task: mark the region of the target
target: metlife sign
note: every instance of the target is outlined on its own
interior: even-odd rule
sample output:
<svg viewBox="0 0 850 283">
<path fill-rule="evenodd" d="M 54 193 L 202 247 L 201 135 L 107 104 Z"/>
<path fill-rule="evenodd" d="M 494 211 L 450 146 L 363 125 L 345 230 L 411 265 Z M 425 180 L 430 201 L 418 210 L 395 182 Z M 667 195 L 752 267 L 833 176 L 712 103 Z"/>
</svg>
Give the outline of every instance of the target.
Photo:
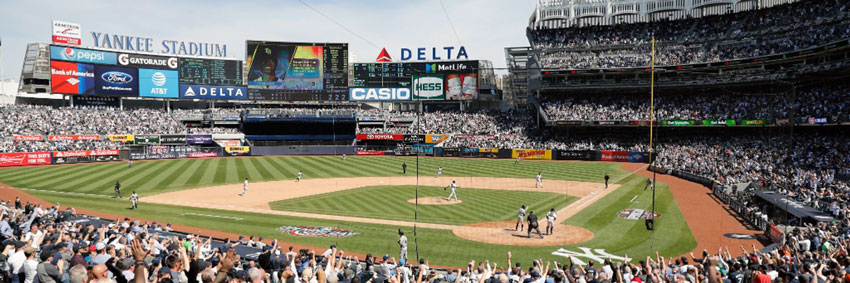
<svg viewBox="0 0 850 283">
<path fill-rule="evenodd" d="M 53 60 L 70 61 L 74 62 L 91 63 L 115 65 L 117 61 L 117 54 L 112 52 L 107 52 L 95 50 L 50 45 L 50 58 Z"/>
<path fill-rule="evenodd" d="M 247 95 L 247 87 L 243 86 L 224 86 L 202 85 L 196 85 L 180 84 L 180 98 L 191 99 L 211 99 L 234 100 L 245 100 Z"/>
<path fill-rule="evenodd" d="M 350 101 L 411 101 L 411 92 L 409 88 L 349 88 L 349 95 Z"/>
<path fill-rule="evenodd" d="M 413 76 L 413 100 L 445 100 L 445 95 L 444 76 L 440 75 L 423 75 L 421 76 Z"/>
<path fill-rule="evenodd" d="M 118 65 L 154 69 L 171 69 L 175 70 L 178 69 L 178 57 L 173 57 L 159 56 L 135 54 L 123 53 L 117 55 Z"/>
<path fill-rule="evenodd" d="M 179 76 L 176 70 L 143 69 L 142 69 L 139 69 L 139 95 L 143 97 L 170 98 L 179 98 Z"/>
</svg>

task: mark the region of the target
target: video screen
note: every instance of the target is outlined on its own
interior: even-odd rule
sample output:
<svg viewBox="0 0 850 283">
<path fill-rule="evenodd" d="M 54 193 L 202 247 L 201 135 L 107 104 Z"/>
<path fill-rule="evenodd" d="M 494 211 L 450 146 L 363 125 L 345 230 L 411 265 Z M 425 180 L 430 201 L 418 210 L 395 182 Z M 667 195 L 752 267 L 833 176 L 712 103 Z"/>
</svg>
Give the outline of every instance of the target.
<svg viewBox="0 0 850 283">
<path fill-rule="evenodd" d="M 296 97 L 313 97 L 311 96 L 293 96 L 289 94 L 347 94 L 348 82 L 348 49 L 347 44 L 325 43 L 291 43 L 279 42 L 247 41 L 247 61 L 248 67 L 247 83 L 250 99 L 271 100 L 284 100 Z"/>
</svg>

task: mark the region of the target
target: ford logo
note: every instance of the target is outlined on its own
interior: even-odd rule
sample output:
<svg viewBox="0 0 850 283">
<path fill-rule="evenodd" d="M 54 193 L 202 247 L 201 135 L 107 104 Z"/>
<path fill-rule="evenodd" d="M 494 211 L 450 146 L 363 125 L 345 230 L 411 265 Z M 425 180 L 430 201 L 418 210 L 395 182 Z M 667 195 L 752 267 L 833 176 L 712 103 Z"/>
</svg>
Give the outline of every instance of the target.
<svg viewBox="0 0 850 283">
<path fill-rule="evenodd" d="M 133 81 L 133 77 L 127 73 L 115 71 L 111 71 L 105 73 L 101 75 L 102 80 L 112 83 L 121 84 L 125 84 L 129 83 Z"/>
</svg>

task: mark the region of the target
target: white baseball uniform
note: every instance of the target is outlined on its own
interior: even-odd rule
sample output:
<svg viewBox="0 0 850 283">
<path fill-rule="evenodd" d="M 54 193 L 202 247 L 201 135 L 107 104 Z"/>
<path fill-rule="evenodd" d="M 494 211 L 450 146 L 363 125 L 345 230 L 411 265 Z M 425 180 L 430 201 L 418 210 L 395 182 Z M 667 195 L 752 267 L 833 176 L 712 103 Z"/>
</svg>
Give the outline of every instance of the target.
<svg viewBox="0 0 850 283">
<path fill-rule="evenodd" d="M 554 222 L 557 218 L 557 213 L 553 211 L 549 211 L 546 216 L 546 218 L 548 222 L 550 225 L 554 225 Z"/>
<path fill-rule="evenodd" d="M 300 170 L 297 174 L 296 182 L 300 182 L 300 181 L 302 177 L 302 173 Z"/>
<path fill-rule="evenodd" d="M 520 223 L 524 222 L 524 221 L 526 214 L 526 210 L 524 208 L 520 208 L 517 216 Z"/>
<path fill-rule="evenodd" d="M 437 175 L 435 176 L 440 177 L 442 174 L 442 167 L 439 167 L 437 171 Z"/>
<path fill-rule="evenodd" d="M 542 174 L 537 174 L 536 179 L 537 181 L 536 188 L 541 188 L 543 187 L 542 178 Z"/>
<path fill-rule="evenodd" d="M 248 187 L 248 180 L 245 180 L 243 185 L 243 189 L 241 194 L 239 195 L 245 195 L 247 191 Z"/>
<path fill-rule="evenodd" d="M 458 201 L 457 194 L 456 195 L 456 190 L 457 188 L 456 183 L 453 183 L 450 185 L 451 189 L 451 193 L 447 200 L 451 200 L 452 197 L 454 197 L 456 201 Z"/>
</svg>

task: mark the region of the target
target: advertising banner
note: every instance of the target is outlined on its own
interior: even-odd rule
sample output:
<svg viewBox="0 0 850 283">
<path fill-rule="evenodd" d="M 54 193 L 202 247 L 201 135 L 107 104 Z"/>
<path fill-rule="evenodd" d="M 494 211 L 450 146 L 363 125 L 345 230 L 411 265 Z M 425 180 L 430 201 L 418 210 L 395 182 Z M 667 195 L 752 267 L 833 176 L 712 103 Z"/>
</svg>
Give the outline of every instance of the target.
<svg viewBox="0 0 850 283">
<path fill-rule="evenodd" d="M 696 123 L 692 120 L 663 120 L 662 123 L 663 126 L 691 126 L 695 124 Z"/>
<path fill-rule="evenodd" d="M 752 120 L 741 120 L 741 125 L 749 126 L 756 125 L 758 126 L 765 125 L 765 120 L 761 119 L 754 119 Z"/>
<path fill-rule="evenodd" d="M 223 147 L 235 147 L 242 146 L 241 141 L 239 140 L 214 140 L 217 144 Z"/>
<path fill-rule="evenodd" d="M 187 143 L 187 139 L 185 135 L 160 135 L 160 144 L 165 145 L 184 145 Z"/>
<path fill-rule="evenodd" d="M 808 118 L 808 124 L 817 125 L 827 124 L 827 118 L 825 117 L 810 117 L 812 118 Z"/>
<path fill-rule="evenodd" d="M 74 107 L 109 107 L 120 108 L 120 100 L 115 97 L 84 96 L 72 96 L 72 99 Z M 93 85 L 92 90 L 93 92 Z"/>
<path fill-rule="evenodd" d="M 432 143 L 434 144 L 439 143 L 447 139 L 448 137 L 448 135 L 442 134 L 429 134 L 425 135 L 425 143 Z"/>
<path fill-rule="evenodd" d="M 566 151 L 558 150 L 556 154 L 556 160 L 583 160 L 588 161 L 595 160 L 596 151 Z"/>
<path fill-rule="evenodd" d="M 729 119 L 727 120 L 702 120 L 702 125 L 707 126 L 735 126 L 737 121 Z"/>
<path fill-rule="evenodd" d="M 12 137 L 16 141 L 41 141 L 43 140 L 43 136 L 26 136 L 16 135 Z"/>
<path fill-rule="evenodd" d="M 359 140 L 392 140 L 399 141 L 403 140 L 404 136 L 403 135 L 395 134 L 359 134 L 356 136 L 358 141 Z"/>
<path fill-rule="evenodd" d="M 425 142 L 426 138 L 425 135 L 404 135 L 403 138 L 403 142 L 407 144 L 420 143 Z"/>
<path fill-rule="evenodd" d="M 186 143 L 192 145 L 204 145 L 213 144 L 213 140 L 211 135 L 187 135 L 186 138 Z"/>
<path fill-rule="evenodd" d="M 499 151 L 499 149 L 497 148 L 479 148 L 479 153 L 498 153 Z"/>
<path fill-rule="evenodd" d="M 18 166 L 31 165 L 40 165 L 51 164 L 51 152 L 33 152 L 31 153 L 0 153 L 0 167 Z"/>
<path fill-rule="evenodd" d="M 51 75 L 51 92 L 63 94 L 94 94 L 95 86 L 95 74 L 94 65 L 88 64 L 67 62 L 55 61 L 50 61 Z"/>
<path fill-rule="evenodd" d="M 371 150 L 358 150 L 357 152 L 356 150 L 356 155 L 385 155 L 385 152 L 383 151 Z"/>
<path fill-rule="evenodd" d="M 193 153 L 190 153 L 189 156 L 191 158 L 196 158 L 213 157 L 217 157 L 218 155 L 218 153 L 212 152 L 197 152 Z"/>
<path fill-rule="evenodd" d="M 94 151 L 70 151 L 54 152 L 53 164 L 63 164 L 82 163 L 91 162 L 114 161 L 119 160 L 119 150 L 96 150 Z"/>
<path fill-rule="evenodd" d="M 138 96 L 138 88 L 139 84 L 138 77 L 138 69 L 134 68 L 118 67 L 113 66 L 95 65 L 95 94 L 104 95 L 127 96 Z"/>
<path fill-rule="evenodd" d="M 107 135 L 107 138 L 111 141 L 130 142 L 134 141 L 134 136 L 132 135 Z"/>
<path fill-rule="evenodd" d="M 648 126 L 650 125 L 650 121 L 636 120 L 632 120 L 634 121 L 629 121 L 628 124 L 632 126 Z"/>
<path fill-rule="evenodd" d="M 445 83 L 446 100 L 473 100 L 478 98 L 478 73 L 467 73 L 465 74 L 450 74 L 446 76 Z"/>
<path fill-rule="evenodd" d="M 536 149 L 512 149 L 512 158 L 531 159 L 548 160 L 552 160 L 552 150 Z"/>
<path fill-rule="evenodd" d="M 226 148 L 225 146 L 225 151 L 229 153 L 246 153 L 250 152 L 250 147 L 248 146 L 227 146 Z"/>
<path fill-rule="evenodd" d="M 133 67 L 155 69 L 163 69 L 178 70 L 178 58 L 176 57 L 159 56 L 138 54 L 122 53 L 117 55 L 117 62 L 119 65 Z"/>
<path fill-rule="evenodd" d="M 52 136 L 48 136 L 48 140 L 53 141 L 59 141 L 80 140 L 99 140 L 101 136 L 97 135 L 50 135 Z"/>
<path fill-rule="evenodd" d="M 629 152 L 629 157 L 628 161 L 631 162 L 641 162 L 648 163 L 649 161 L 649 153 L 647 152 Z"/>
<path fill-rule="evenodd" d="M 444 85 L 444 75 L 413 75 L 413 100 L 446 100 Z"/>
<path fill-rule="evenodd" d="M 411 101 L 411 92 L 409 88 L 349 88 L 349 95 L 350 101 Z"/>
<path fill-rule="evenodd" d="M 134 143 L 137 145 L 158 145 L 160 142 L 160 136 L 158 135 L 135 135 L 134 138 Z"/>
<path fill-rule="evenodd" d="M 53 60 L 69 61 L 74 62 L 89 63 L 113 65 L 117 64 L 117 54 L 113 52 L 108 52 L 102 51 L 51 45 L 50 48 L 50 59 Z"/>
<path fill-rule="evenodd" d="M 616 151 L 604 150 L 602 151 L 601 152 L 601 159 L 599 160 L 606 161 L 611 161 L 626 162 L 630 160 L 630 156 L 628 151 Z"/>
<path fill-rule="evenodd" d="M 595 122 L 599 125 L 615 125 L 619 124 L 618 121 L 614 121 L 603 120 Z"/>
<path fill-rule="evenodd" d="M 177 71 L 171 70 L 143 69 L 138 69 L 139 85 L 139 96 L 144 97 L 171 98 L 179 98 L 179 76 Z"/>
<path fill-rule="evenodd" d="M 239 100 L 246 100 L 247 88 L 243 86 L 228 86 L 206 85 L 194 85 L 180 84 L 180 98 L 195 99 L 216 99 Z"/>
<path fill-rule="evenodd" d="M 83 150 L 79 151 L 59 151 L 53 152 L 53 158 L 66 157 L 79 157 L 98 156 L 102 156 L 119 155 L 119 150 Z"/>
<path fill-rule="evenodd" d="M 53 20 L 52 23 L 52 42 L 60 44 L 76 45 L 77 46 L 81 45 L 81 28 L 80 24 Z"/>
</svg>

